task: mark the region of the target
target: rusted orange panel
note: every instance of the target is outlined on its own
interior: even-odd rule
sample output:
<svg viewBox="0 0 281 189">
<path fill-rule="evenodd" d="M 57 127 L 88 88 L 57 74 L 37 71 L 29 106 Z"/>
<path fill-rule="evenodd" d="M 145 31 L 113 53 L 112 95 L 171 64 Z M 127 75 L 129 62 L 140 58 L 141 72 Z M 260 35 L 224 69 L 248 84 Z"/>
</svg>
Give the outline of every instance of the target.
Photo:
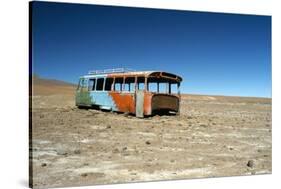
<svg viewBox="0 0 281 189">
<path fill-rule="evenodd" d="M 131 73 L 125 73 L 119 74 L 121 73 L 117 73 L 113 74 L 108 74 L 107 77 L 136 77 L 134 76 L 140 77 L 144 77 L 148 75 L 149 74 L 143 73 L 137 73 L 139 74 Z"/>
<path fill-rule="evenodd" d="M 123 112 L 135 113 L 135 97 L 134 93 L 123 93 L 117 92 L 111 91 L 113 92 L 109 92 L 109 94 L 113 99 L 114 102 L 118 109 L 118 111 Z"/>
<path fill-rule="evenodd" d="M 143 107 L 144 111 L 144 115 L 151 115 L 152 111 L 151 113 L 151 101 L 153 94 L 148 92 L 145 92 L 144 95 L 144 109 Z"/>
</svg>

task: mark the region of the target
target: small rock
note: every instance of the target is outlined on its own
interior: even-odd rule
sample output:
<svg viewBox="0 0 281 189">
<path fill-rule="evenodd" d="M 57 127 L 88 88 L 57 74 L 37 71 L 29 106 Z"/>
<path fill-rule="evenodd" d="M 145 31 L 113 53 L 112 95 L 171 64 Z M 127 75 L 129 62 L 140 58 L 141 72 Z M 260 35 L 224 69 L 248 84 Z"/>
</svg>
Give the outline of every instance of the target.
<svg viewBox="0 0 281 189">
<path fill-rule="evenodd" d="M 146 144 L 149 145 L 152 143 L 150 141 L 146 141 Z"/>
<path fill-rule="evenodd" d="M 112 127 L 109 125 L 105 128 L 110 129 Z"/>
<path fill-rule="evenodd" d="M 67 152 L 63 150 L 57 150 L 57 154 L 60 155 L 67 155 Z"/>
<path fill-rule="evenodd" d="M 118 148 L 115 148 L 113 151 L 113 153 L 119 153 L 120 152 Z"/>
<path fill-rule="evenodd" d="M 81 176 L 83 177 L 87 177 L 89 175 L 86 173 L 82 173 Z"/>
<path fill-rule="evenodd" d="M 125 152 L 124 154 L 123 152 L 123 156 L 130 156 L 130 154 Z"/>
<path fill-rule="evenodd" d="M 75 149 L 77 150 L 74 150 L 74 154 L 81 154 L 81 151 L 79 149 Z"/>
<path fill-rule="evenodd" d="M 253 160 L 249 160 L 247 164 L 248 167 L 253 168 L 254 166 L 254 161 Z"/>
<path fill-rule="evenodd" d="M 123 147 L 123 149 L 121 150 L 126 151 L 127 149 L 127 147 Z"/>
<path fill-rule="evenodd" d="M 129 112 L 125 112 L 124 115 L 125 117 L 129 117 L 130 116 Z"/>
<path fill-rule="evenodd" d="M 41 166 L 42 167 L 46 167 L 48 165 L 46 163 L 42 163 Z"/>
<path fill-rule="evenodd" d="M 192 119 L 192 117 L 191 116 L 187 116 L 187 119 Z"/>
<path fill-rule="evenodd" d="M 200 126 L 206 128 L 208 126 L 204 124 L 200 124 Z"/>
</svg>

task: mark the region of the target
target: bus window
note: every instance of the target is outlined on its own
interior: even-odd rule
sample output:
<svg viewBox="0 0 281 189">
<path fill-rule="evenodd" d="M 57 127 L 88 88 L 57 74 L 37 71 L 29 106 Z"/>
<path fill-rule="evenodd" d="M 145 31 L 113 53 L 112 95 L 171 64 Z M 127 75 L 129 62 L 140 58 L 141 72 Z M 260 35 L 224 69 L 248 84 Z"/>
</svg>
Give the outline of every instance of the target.
<svg viewBox="0 0 281 189">
<path fill-rule="evenodd" d="M 133 92 L 135 91 L 135 83 L 130 83 L 130 91 Z"/>
<path fill-rule="evenodd" d="M 115 78 L 114 90 L 117 91 L 122 91 L 123 79 L 124 78 Z"/>
<path fill-rule="evenodd" d="M 105 87 L 105 91 L 111 91 L 111 87 L 113 83 L 113 78 L 106 78 Z"/>
<path fill-rule="evenodd" d="M 124 86 L 124 91 L 130 91 L 130 87 L 129 83 L 125 83 Z"/>
<path fill-rule="evenodd" d="M 138 77 L 137 80 L 138 90 L 144 90 L 145 88 L 145 78 L 143 77 Z"/>
<path fill-rule="evenodd" d="M 158 92 L 157 89 L 157 83 L 155 82 L 149 82 L 148 85 L 148 91 L 153 92 Z"/>
<path fill-rule="evenodd" d="M 132 92 L 135 91 L 135 77 L 129 77 L 125 79 L 125 82 L 124 91 Z"/>
<path fill-rule="evenodd" d="M 89 79 L 89 81 L 88 90 L 91 91 L 95 90 L 96 79 Z"/>
<path fill-rule="evenodd" d="M 159 83 L 159 93 L 167 93 L 167 83 Z"/>
<path fill-rule="evenodd" d="M 171 93 L 173 94 L 177 94 L 178 92 L 178 85 L 177 87 L 178 84 L 177 83 L 173 83 L 172 85 L 171 83 Z"/>
<path fill-rule="evenodd" d="M 97 79 L 97 83 L 96 90 L 98 91 L 102 91 L 103 89 L 104 78 L 99 78 Z"/>
</svg>

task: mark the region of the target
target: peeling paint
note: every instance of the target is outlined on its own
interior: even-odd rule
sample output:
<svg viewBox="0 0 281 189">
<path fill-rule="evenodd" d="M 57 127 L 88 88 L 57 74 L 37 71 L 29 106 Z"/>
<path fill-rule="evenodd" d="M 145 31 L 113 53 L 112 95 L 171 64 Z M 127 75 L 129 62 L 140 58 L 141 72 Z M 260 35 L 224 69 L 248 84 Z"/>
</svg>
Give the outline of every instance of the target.
<svg viewBox="0 0 281 189">
<path fill-rule="evenodd" d="M 168 82 L 173 83 L 180 83 L 182 80 L 182 78 L 176 75 L 165 72 L 160 72 L 147 71 L 143 72 L 134 72 L 118 73 L 106 74 L 88 75 L 80 77 L 80 85 L 76 92 L 76 106 L 98 106 L 102 109 L 129 113 L 136 114 L 137 117 L 142 117 L 145 115 L 151 115 L 155 109 L 159 109 L 163 108 L 169 110 L 178 112 L 179 110 L 180 94 L 177 95 L 173 94 L 163 94 L 152 92 L 146 90 L 146 86 L 147 78 L 161 79 L 165 78 Z M 116 78 L 116 77 L 120 78 L 133 77 L 133 78 L 140 77 L 146 78 L 145 81 L 145 86 L 143 90 L 123 91 L 115 91 L 113 90 L 109 91 L 101 90 L 97 91 L 93 90 L 88 90 L 89 79 L 102 78 Z M 114 85 L 114 81 L 112 85 Z"/>
</svg>

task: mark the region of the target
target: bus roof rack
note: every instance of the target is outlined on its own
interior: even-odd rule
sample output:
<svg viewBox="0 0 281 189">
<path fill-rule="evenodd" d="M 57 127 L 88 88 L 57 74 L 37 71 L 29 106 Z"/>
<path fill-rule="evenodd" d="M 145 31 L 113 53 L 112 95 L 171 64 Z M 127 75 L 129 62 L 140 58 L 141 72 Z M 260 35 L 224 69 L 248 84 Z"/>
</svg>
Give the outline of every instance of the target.
<svg viewBox="0 0 281 189">
<path fill-rule="evenodd" d="M 135 71 L 135 70 L 127 68 L 115 68 L 113 69 L 96 70 L 91 70 L 87 73 L 89 74 L 92 75 L 104 74 L 113 73 L 122 73 L 131 72 Z"/>
</svg>

